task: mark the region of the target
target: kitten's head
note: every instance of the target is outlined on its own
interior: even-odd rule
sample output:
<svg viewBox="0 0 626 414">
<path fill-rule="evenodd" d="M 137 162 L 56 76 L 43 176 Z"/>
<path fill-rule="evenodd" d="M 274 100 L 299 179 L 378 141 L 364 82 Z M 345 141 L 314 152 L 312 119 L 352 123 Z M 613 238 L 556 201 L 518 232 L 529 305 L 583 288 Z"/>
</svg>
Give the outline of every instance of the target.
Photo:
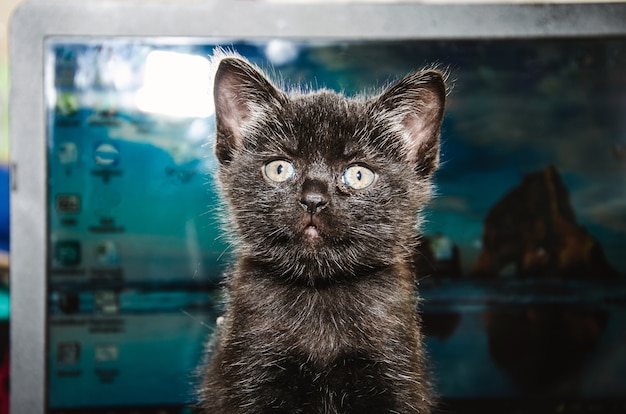
<svg viewBox="0 0 626 414">
<path fill-rule="evenodd" d="M 309 93 L 286 93 L 276 87 L 258 70 L 240 58 L 226 58 L 221 61 L 216 72 L 214 90 L 217 130 L 215 152 L 220 164 L 218 175 L 230 219 L 231 229 L 238 240 L 239 254 L 267 264 L 272 273 L 293 282 L 316 284 L 353 276 L 365 269 L 378 268 L 405 261 L 412 253 L 419 211 L 430 195 L 430 176 L 437 167 L 439 155 L 439 132 L 442 121 L 446 91 L 442 75 L 434 70 L 410 74 L 378 95 L 369 99 L 349 99 L 339 94 L 325 90 Z"/>
</svg>

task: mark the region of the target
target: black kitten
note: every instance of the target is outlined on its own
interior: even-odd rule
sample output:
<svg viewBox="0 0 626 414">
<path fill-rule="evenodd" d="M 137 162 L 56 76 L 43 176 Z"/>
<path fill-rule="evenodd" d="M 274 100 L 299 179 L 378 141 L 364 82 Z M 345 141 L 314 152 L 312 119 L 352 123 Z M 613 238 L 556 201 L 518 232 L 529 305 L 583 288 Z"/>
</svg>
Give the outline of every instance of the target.
<svg viewBox="0 0 626 414">
<path fill-rule="evenodd" d="M 219 62 L 214 85 L 217 130 L 215 152 L 220 163 L 218 175 L 238 258 L 227 274 L 228 298 L 224 320 L 210 348 L 212 354 L 201 389 L 203 407 L 207 413 L 430 413 L 433 400 L 426 373 L 415 292 L 415 271 L 411 258 L 415 250 L 418 213 L 431 193 L 430 177 L 438 164 L 440 127 L 443 115 L 446 90 L 441 73 L 430 70 L 410 74 L 378 96 L 368 99 L 350 99 L 328 90 L 288 94 L 276 88 L 262 73 L 240 58 L 228 57 Z"/>
</svg>

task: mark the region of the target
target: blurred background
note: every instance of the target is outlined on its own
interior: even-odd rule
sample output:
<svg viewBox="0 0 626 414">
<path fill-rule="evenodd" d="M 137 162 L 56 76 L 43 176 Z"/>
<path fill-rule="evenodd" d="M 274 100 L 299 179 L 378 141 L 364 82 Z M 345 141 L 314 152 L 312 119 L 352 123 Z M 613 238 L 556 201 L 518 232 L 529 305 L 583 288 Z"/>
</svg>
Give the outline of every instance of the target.
<svg viewBox="0 0 626 414">
<path fill-rule="evenodd" d="M 5 286 L 8 282 L 8 238 L 9 234 L 8 217 L 9 204 L 8 197 L 8 154 L 9 150 L 8 135 L 8 97 L 9 93 L 8 44 L 8 24 L 10 15 L 19 2 L 18 0 L 3 0 L 0 3 L 0 285 Z M 4 311 L 0 314 L 5 315 Z"/>
<path fill-rule="evenodd" d="M 489 356 L 484 352 L 484 358 L 488 361 L 495 360 L 494 364 L 498 362 L 505 367 L 508 371 L 504 370 L 509 376 L 517 378 L 518 377 L 534 377 L 535 372 L 528 372 L 528 365 L 526 360 L 522 359 L 519 354 L 511 354 L 509 350 L 515 348 L 511 343 L 517 341 L 517 338 L 506 335 L 499 334 L 506 331 L 502 326 L 506 327 L 516 324 L 525 327 L 531 334 L 536 331 L 538 339 L 545 338 L 544 331 L 549 330 L 554 331 L 553 326 L 564 326 L 563 319 L 569 324 L 573 326 L 573 330 L 578 334 L 581 332 L 586 333 L 587 331 L 578 329 L 581 327 L 591 326 L 591 330 L 597 330 L 601 333 L 604 331 L 611 333 L 614 331 L 622 335 L 624 331 L 620 328 L 609 329 L 604 325 L 607 325 L 606 316 L 604 313 L 598 313 L 594 308 L 590 311 L 581 312 L 576 310 L 577 313 L 559 311 L 558 313 L 553 312 L 551 307 L 549 312 L 543 312 L 544 308 L 528 308 L 522 307 L 523 313 L 518 313 L 514 312 L 507 308 L 507 312 L 493 312 L 493 308 L 484 313 L 481 307 L 480 313 L 476 311 L 462 313 L 458 312 L 452 312 L 446 307 L 439 306 L 444 310 L 436 308 L 436 304 L 444 303 L 448 303 L 450 297 L 455 297 L 467 298 L 468 292 L 472 293 L 476 296 L 478 293 L 483 294 L 483 290 L 476 289 L 476 284 L 459 284 L 457 280 L 450 282 L 449 278 L 441 278 L 433 277 L 422 284 L 423 290 L 427 295 L 426 299 L 429 299 L 431 304 L 435 305 L 431 307 L 429 315 L 425 315 L 431 319 L 426 321 L 427 328 L 432 328 L 428 332 L 430 339 L 429 345 L 431 353 L 436 357 L 438 361 L 448 361 L 450 366 L 440 363 L 438 367 L 442 372 L 455 373 L 446 377 L 452 379 L 456 378 L 460 381 L 464 377 L 457 372 L 453 370 L 458 369 L 451 363 L 462 357 L 457 350 L 462 349 L 466 352 L 473 352 L 468 350 L 468 344 L 474 343 L 467 339 L 470 335 L 472 340 L 476 339 L 472 336 L 476 332 L 482 332 L 481 330 L 485 325 L 491 329 L 484 336 L 485 338 L 489 333 L 492 343 L 492 348 L 497 351 L 501 349 L 508 352 L 503 358 L 501 354 L 497 354 Z M 8 56 L 8 45 L 9 41 L 8 36 L 10 16 L 19 4 L 27 0 L 0 0 L 0 414 L 8 413 L 7 403 L 8 387 L 3 386 L 8 381 L 8 362 L 7 358 L 8 352 L 8 338 L 9 314 L 9 282 L 8 278 L 9 260 L 9 240 L 10 236 L 9 223 L 9 152 L 10 152 L 8 132 L 9 125 L 9 84 L 10 80 Z M 498 60 L 493 56 L 516 56 L 516 53 L 492 47 L 493 45 L 486 45 L 482 50 L 479 44 L 472 58 L 467 57 L 466 61 L 460 59 L 454 66 L 457 70 L 458 76 L 467 80 L 464 85 L 459 85 L 455 92 L 456 100 L 451 104 L 456 105 L 456 111 L 460 113 L 465 108 L 464 114 L 471 118 L 475 122 L 471 124 L 464 123 L 461 116 L 451 118 L 446 125 L 448 136 L 453 138 L 449 138 L 450 142 L 447 147 L 447 155 L 451 158 L 457 157 L 462 160 L 465 153 L 466 158 L 471 158 L 470 155 L 486 154 L 485 148 L 477 144 L 474 147 L 472 143 L 478 143 L 478 139 L 470 142 L 473 135 L 468 132 L 483 131 L 488 130 L 492 132 L 494 136 L 501 136 L 500 131 L 493 128 L 489 129 L 485 127 L 491 125 L 508 125 L 508 118 L 504 117 L 498 118 L 504 122 L 492 122 L 491 118 L 487 116 L 480 117 L 480 115 L 468 110 L 466 106 L 461 105 L 463 94 L 471 95 L 471 93 L 482 92 L 483 88 L 480 83 L 483 79 L 489 85 L 502 85 L 502 91 L 509 91 L 505 88 L 516 83 L 518 79 L 513 77 L 502 80 L 497 76 L 505 76 L 507 74 L 506 70 L 495 70 L 491 71 L 485 70 L 474 77 L 472 70 L 479 67 L 479 62 L 486 63 L 484 62 L 492 63 L 490 59 Z M 597 67 L 595 57 L 600 55 L 597 53 L 591 53 L 597 50 L 592 44 L 586 45 L 586 47 L 581 49 L 584 53 L 580 54 L 571 54 L 577 59 L 571 60 L 563 60 L 561 65 L 556 64 L 552 64 L 550 59 L 562 57 L 568 54 L 568 50 L 558 45 L 553 47 L 546 45 L 542 48 L 536 48 L 535 45 L 527 45 L 521 44 L 517 50 L 520 53 L 527 53 L 536 60 L 526 59 L 526 61 L 531 62 L 535 71 L 532 76 L 537 75 L 537 79 L 544 79 L 543 76 L 547 79 L 559 78 L 559 74 L 572 73 L 585 75 L 593 69 Z M 463 202 L 464 198 L 460 197 L 456 199 L 452 198 L 445 199 L 442 197 L 440 202 L 437 206 L 442 213 L 438 216 L 432 216 L 433 222 L 440 223 L 450 223 L 450 225 L 441 229 L 432 229 L 433 238 L 430 242 L 433 248 L 433 252 L 430 257 L 425 253 L 421 252 L 425 257 L 429 257 L 434 262 L 437 258 L 437 252 L 440 252 L 442 249 L 437 250 L 435 247 L 448 244 L 454 238 L 448 239 L 442 236 L 457 236 L 452 230 L 462 228 L 457 225 L 459 221 L 453 219 L 458 216 L 452 215 L 445 216 L 444 212 L 459 209 L 458 203 L 460 199 Z M 441 192 L 445 194 L 454 194 L 454 190 L 460 190 L 472 187 L 464 182 L 459 180 L 458 177 L 462 177 L 465 170 L 463 163 L 456 163 L 457 167 L 453 165 L 449 166 L 446 170 L 446 174 L 441 174 Z M 570 89 L 566 82 L 553 82 L 551 83 L 545 82 L 540 85 L 549 89 L 549 92 L 558 92 L 563 95 L 567 95 L 565 92 Z M 543 342 L 550 342 L 547 345 L 549 352 L 545 355 L 552 356 L 555 354 L 560 355 L 564 354 L 562 348 L 558 346 L 558 338 L 550 337 Z M 446 61 L 440 56 L 447 56 L 448 50 L 442 45 L 434 45 L 431 51 L 433 56 L 437 58 L 431 61 Z M 476 250 L 474 245 L 468 242 L 464 244 L 468 247 L 462 252 L 464 257 L 471 257 L 470 265 L 477 261 L 477 253 L 473 256 L 466 251 L 472 249 Z M 568 147 L 568 151 L 554 152 L 560 154 L 570 154 L 579 153 L 586 155 L 584 165 L 590 164 L 590 153 L 582 151 L 571 151 L 571 147 Z M 529 136 L 539 140 L 543 140 L 543 134 L 522 134 L 519 138 L 519 142 L 523 141 L 530 141 Z M 502 111 L 483 111 L 496 116 L 503 116 L 512 113 L 505 104 Z M 499 175 L 497 184 L 501 184 L 502 180 L 506 182 L 507 188 L 517 182 L 517 178 L 513 179 L 507 181 L 507 177 Z M 600 375 L 604 375 L 605 371 L 613 371 L 596 369 L 600 374 L 597 374 L 593 377 L 596 384 L 595 388 L 601 388 L 606 386 L 600 381 L 595 381 Z M 596 352 L 597 356 L 595 358 L 600 361 L 609 361 L 609 358 L 602 359 L 607 354 L 602 350 L 606 348 L 599 347 L 600 351 Z M 564 129 L 559 125 L 558 131 L 568 131 L 572 134 L 563 134 L 571 138 L 578 131 L 570 131 L 578 127 L 572 126 L 570 130 Z M 520 347 L 525 355 L 526 353 L 526 348 L 539 347 L 534 343 L 524 343 Z M 572 175 L 565 175 L 566 182 L 571 185 L 575 184 L 578 185 L 583 181 L 579 181 L 572 180 Z M 525 297 L 517 290 L 508 290 L 509 297 Z M 463 142 L 460 138 L 466 138 L 471 145 L 461 146 L 454 146 L 455 143 Z M 190 3 L 208 1 L 220 1 L 218 0 L 177 0 L 180 2 Z M 462 272 L 456 268 L 460 266 L 450 266 L 455 273 L 469 273 L 470 266 Z M 451 380 L 441 385 L 446 386 L 450 389 L 457 389 L 459 384 L 450 384 Z M 570 382 L 574 383 L 575 387 L 579 387 L 581 382 L 578 377 L 574 376 Z M 624 55 L 621 51 L 626 49 L 621 46 L 618 50 L 621 54 L 615 54 L 614 61 L 619 61 L 619 57 Z M 479 235 L 482 226 L 482 221 L 476 220 L 475 226 Z M 474 365 L 478 365 L 491 366 L 479 359 L 475 359 Z M 514 286 L 528 289 L 530 284 L 526 284 L 519 282 Z M 353 64 L 357 67 L 366 67 L 357 58 Z M 526 158 L 529 154 L 518 151 L 513 148 L 512 151 Z M 606 375 L 608 385 L 615 384 L 611 382 L 615 377 Z M 474 195 L 473 200 L 484 201 L 489 197 L 478 197 Z M 570 377 L 569 372 L 565 370 L 560 366 L 556 366 L 555 370 L 566 371 L 567 376 Z M 485 89 L 484 94 L 486 96 L 492 93 L 492 89 Z M 546 173 L 539 177 L 552 174 L 552 169 L 546 169 Z M 626 360 L 624 356 L 626 353 L 619 351 L 622 360 Z M 568 331 L 563 334 L 568 341 L 570 332 Z M 446 276 L 451 273 L 451 269 L 445 268 Z M 145 1 L 162 2 L 168 0 L 142 0 Z M 589 76 L 590 84 L 595 85 L 592 81 L 596 78 Z M 515 113 L 516 117 L 523 120 L 523 115 Z M 181 336 L 181 342 L 186 341 L 189 337 Z M 618 341 L 614 341 L 609 344 L 621 344 L 624 342 Z M 546 123 L 547 126 L 545 130 L 550 131 L 551 124 Z M 497 287 L 501 287 L 504 282 L 497 281 Z M 585 347 L 580 353 L 584 353 L 587 358 L 587 351 Z M 479 381 L 475 383 L 477 387 L 484 385 Z M 515 72 L 518 68 L 510 68 L 509 66 L 508 70 Z M 525 125 L 532 125 L 532 122 L 521 122 Z M 72 0 L 75 1 L 101 1 L 99 0 Z M 499 296 L 503 291 L 494 289 Z M 516 142 L 514 137 L 510 136 L 511 142 Z M 506 385 L 506 381 L 503 380 L 498 383 Z M 597 62 L 603 63 L 605 61 L 598 58 Z M 472 381 L 466 381 L 465 385 L 472 384 Z M 445 2 L 450 0 L 433 0 L 440 2 Z M 463 57 L 461 53 L 451 55 Z M 624 79 L 616 75 L 613 79 Z M 90 296 L 90 303 L 94 302 L 94 298 Z M 589 131 L 581 130 L 580 135 Z M 477 339 L 484 341 L 483 335 Z M 445 53 L 438 51 L 440 46 Z M 324 57 L 323 54 L 318 54 L 320 59 Z M 477 285 L 482 289 L 484 286 L 479 283 Z M 582 288 L 586 289 L 587 285 L 583 283 Z M 464 68 L 468 68 L 467 72 L 462 72 Z M 554 293 L 551 289 L 548 293 L 551 295 Z M 624 263 L 623 258 L 618 257 L 622 261 L 619 263 Z M 527 384 L 523 383 L 519 387 L 521 388 Z M 473 290 L 468 290 L 468 286 L 475 289 Z M 613 320 L 616 321 L 616 317 L 612 314 Z M 461 323 L 462 317 L 464 317 L 464 324 Z M 565 114 L 568 116 L 575 117 L 575 115 Z M 508 390 L 503 390 L 504 393 L 508 392 L 512 393 Z M 477 122 L 476 119 L 484 121 L 485 122 Z M 618 191 L 614 191 L 609 194 L 615 194 Z M 65 342 L 65 344 L 74 344 L 71 342 Z M 468 371 L 473 372 L 478 371 L 474 369 Z M 569 79 L 565 75 L 562 79 Z M 482 102 L 489 102 L 485 98 Z M 453 251 L 448 247 L 446 251 Z M 474 319 L 467 316 L 474 315 Z M 235 0 L 221 0 L 224 1 L 237 1 Z M 479 216 L 481 219 L 484 214 L 480 214 Z M 577 292 L 581 289 L 575 289 L 574 292 Z M 614 325 L 620 325 L 616 322 L 613 322 Z M 620 367 L 626 366 L 623 362 Z M 595 364 L 595 366 L 600 366 L 603 364 Z M 73 388 L 72 393 L 77 394 Z M 238 0 L 241 1 L 253 1 L 251 0 Z M 458 259 L 456 262 L 452 261 L 451 262 L 458 264 Z M 552 283 L 547 286 L 552 288 Z M 607 333 L 604 337 L 610 337 Z M 481 342 L 482 350 L 484 343 Z M 456 2 L 456 0 L 452 0 L 449 2 Z M 476 2 L 487 2 L 478 0 Z M 513 1 L 517 3 L 524 1 Z M 363 1 L 373 1 L 371 0 L 360 0 Z M 542 62 L 546 64 L 543 65 L 539 64 Z M 530 88 L 527 88 L 530 95 Z M 576 142 L 583 142 L 582 139 Z M 62 300 L 58 301 L 63 305 Z M 386 2 L 386 0 L 381 0 L 381 2 Z M 348 78 L 354 74 L 349 74 Z M 496 81 L 500 79 L 500 84 Z M 531 127 L 529 131 L 534 131 Z M 444 220 L 448 216 L 448 221 Z M 601 289 L 605 289 L 604 284 Z M 543 370 L 539 374 L 543 375 Z M 505 102 L 501 99 L 500 103 Z M 506 128 L 513 130 L 515 128 Z M 534 159 L 525 162 L 534 161 Z M 570 165 L 566 163 L 561 165 Z M 65 303 L 65 306 L 71 306 Z M 474 353 L 478 355 L 479 351 Z M 594 198 L 596 193 L 593 192 Z M 311 58 L 311 62 L 315 61 Z M 504 65 L 504 69 L 508 68 Z M 591 207 L 595 207 L 594 203 Z M 454 254 L 458 256 L 458 252 Z M 461 279 L 460 275 L 457 279 Z M 162 299 L 159 295 L 158 299 Z M 181 315 L 186 317 L 189 315 Z M 496 357 L 500 357 L 499 361 Z M 34 0 L 37 1 L 44 1 L 42 0 Z M 325 1 L 332 1 L 330 0 L 322 0 Z M 369 54 L 364 55 L 369 57 Z M 506 59 L 503 59 L 504 64 Z M 489 68 L 489 65 L 484 66 Z M 502 66 L 497 67 L 502 69 Z M 597 166 L 597 163 L 592 166 Z M 525 1 L 529 3 L 532 1 Z M 552 117 L 556 120 L 558 118 Z M 197 321 L 191 320 L 195 323 Z M 560 331 L 556 333 L 561 334 Z M 454 332 L 457 336 L 453 335 Z M 298 0 L 294 0 L 296 3 Z M 571 68 L 577 68 L 576 70 Z M 474 83 L 471 82 L 474 79 Z M 540 287 L 546 287 L 542 285 Z M 527 293 L 525 291 L 521 293 Z M 574 357 L 578 357 L 576 354 Z M 459 138 L 455 140 L 454 138 Z"/>
</svg>

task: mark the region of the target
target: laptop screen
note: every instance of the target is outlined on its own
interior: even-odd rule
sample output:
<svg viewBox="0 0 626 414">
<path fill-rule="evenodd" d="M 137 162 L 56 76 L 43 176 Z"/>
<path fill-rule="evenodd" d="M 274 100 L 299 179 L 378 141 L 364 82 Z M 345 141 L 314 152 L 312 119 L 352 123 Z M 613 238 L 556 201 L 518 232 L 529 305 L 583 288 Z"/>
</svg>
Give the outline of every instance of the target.
<svg viewBox="0 0 626 414">
<path fill-rule="evenodd" d="M 181 413 L 193 403 L 197 369 L 202 366 L 204 345 L 221 310 L 220 280 L 230 257 L 229 243 L 220 226 L 220 204 L 213 176 L 217 164 L 212 151 L 214 112 L 211 91 L 211 56 L 216 45 L 227 47 L 279 75 L 286 85 L 333 89 L 351 95 L 375 91 L 410 71 L 434 65 L 448 72 L 452 87 L 442 133 L 442 167 L 435 177 L 437 196 L 427 209 L 418 275 L 426 340 L 437 390 L 448 401 L 545 400 L 549 401 L 612 400 L 626 395 L 626 310 L 626 255 L 626 184 L 626 39 L 422 41 L 309 41 L 284 39 L 243 42 L 173 38 L 51 38 L 45 43 L 48 169 L 47 404 L 51 413 L 82 412 L 103 407 L 114 413 L 146 408 Z"/>
</svg>

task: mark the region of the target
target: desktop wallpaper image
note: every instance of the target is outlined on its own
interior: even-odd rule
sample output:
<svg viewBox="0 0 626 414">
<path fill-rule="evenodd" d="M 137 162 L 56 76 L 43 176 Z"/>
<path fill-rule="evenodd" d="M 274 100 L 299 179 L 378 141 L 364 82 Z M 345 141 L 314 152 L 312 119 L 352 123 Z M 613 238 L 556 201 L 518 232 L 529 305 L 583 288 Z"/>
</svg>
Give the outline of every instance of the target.
<svg viewBox="0 0 626 414">
<path fill-rule="evenodd" d="M 371 42 L 312 42 L 281 40 L 246 42 L 207 40 L 207 44 L 189 43 L 183 39 L 127 40 L 94 39 L 83 42 L 52 38 L 47 47 L 46 95 L 48 103 L 50 258 L 49 269 L 49 403 L 52 410 L 98 405 L 125 406 L 183 405 L 193 401 L 194 368 L 201 362 L 201 349 L 219 313 L 219 281 L 230 250 L 219 226 L 217 197 L 212 176 L 217 163 L 212 154 L 213 109 L 210 97 L 209 58 L 216 45 L 227 46 L 280 77 L 285 84 L 314 89 L 323 87 L 354 95 L 374 91 L 413 70 L 433 65 L 448 72 L 452 86 L 442 132 L 442 165 L 435 177 L 437 196 L 426 211 L 423 247 L 415 256 L 420 260 L 419 291 L 434 379 L 440 394 L 449 399 L 558 398 L 618 398 L 626 392 L 625 308 L 626 300 L 626 119 L 626 43 L 625 39 Z"/>
</svg>

